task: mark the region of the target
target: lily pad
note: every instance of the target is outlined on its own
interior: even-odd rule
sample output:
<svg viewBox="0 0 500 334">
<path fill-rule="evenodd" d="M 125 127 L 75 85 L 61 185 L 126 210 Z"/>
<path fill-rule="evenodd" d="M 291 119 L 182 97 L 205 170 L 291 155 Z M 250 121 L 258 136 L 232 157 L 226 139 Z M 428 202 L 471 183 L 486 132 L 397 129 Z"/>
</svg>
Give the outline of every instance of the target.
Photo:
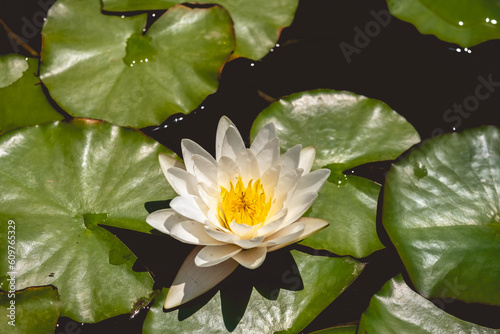
<svg viewBox="0 0 500 334">
<path fill-rule="evenodd" d="M 22 291 L 16 291 L 15 293 L 5 292 L 0 293 L 0 315 L 2 320 L 0 323 L 0 332 L 5 333 L 17 334 L 36 333 L 54 333 L 61 309 L 58 290 L 51 286 L 39 287 L 29 288 Z"/>
<path fill-rule="evenodd" d="M 28 69 L 28 64 L 22 56 L 14 54 L 7 55 L 0 55 L 0 73 L 2 74 L 0 77 L 0 89 L 10 85 L 22 77 L 23 73 Z"/>
<path fill-rule="evenodd" d="M 357 328 L 359 327 L 355 326 L 340 326 L 342 327 L 337 327 L 329 328 L 313 332 L 310 334 L 356 334 Z"/>
<path fill-rule="evenodd" d="M 412 23 L 423 34 L 432 34 L 445 41 L 455 43 L 465 47 L 470 47 L 488 40 L 500 38 L 500 4 L 498 1 L 482 0 L 463 0 L 450 2 L 445 0 L 386 0 L 391 14 L 402 20 Z"/>
<path fill-rule="evenodd" d="M 489 334 L 500 333 L 500 331 L 470 323 L 455 317 L 442 310 L 409 288 L 404 281 L 401 274 L 386 283 L 378 293 L 373 296 L 367 309 L 362 315 L 359 326 L 358 333 L 378 333 L 397 334 L 402 333 L 429 334 L 468 333 Z"/>
<path fill-rule="evenodd" d="M 136 258 L 115 236 L 98 224 L 102 224 L 146 232 L 151 228 L 144 222 L 148 214 L 144 207 L 144 202 L 172 198 L 175 193 L 165 182 L 157 160 L 159 152 L 171 153 L 152 140 L 136 130 L 122 128 L 99 121 L 76 119 L 70 122 L 58 122 L 11 131 L 0 137 L 0 171 L 0 184 L 2 184 L 0 218 L 0 237 L 7 241 L 7 224 L 15 226 L 16 288 L 21 289 L 32 286 L 53 285 L 58 288 L 61 297 L 62 315 L 83 322 L 96 322 L 120 314 L 132 312 L 135 304 L 151 296 L 153 282 L 148 272 L 135 272 L 132 268 Z M 5 272 L 10 271 L 6 256 L 0 260 L 0 271 Z M 7 255 L 7 243 L 0 243 L 0 251 Z M 3 276 L 2 283 L 7 281 Z"/>
<path fill-rule="evenodd" d="M 217 89 L 219 72 L 234 48 L 233 24 L 229 15 L 221 6 L 193 9 L 180 5 L 172 8 L 162 16 L 144 33 L 147 18 L 146 14 L 129 17 L 102 14 L 99 0 L 82 1 L 60 0 L 55 3 L 48 12 L 47 20 L 43 28 L 42 59 L 40 74 L 52 97 L 71 115 L 107 120 L 115 124 L 138 128 L 161 123 L 172 114 L 189 112 L 198 106 L 206 97 Z"/>
<path fill-rule="evenodd" d="M 418 133 L 404 118 L 382 102 L 347 92 L 328 90 L 314 90 L 291 95 L 272 104 L 258 116 L 251 129 L 252 139 L 267 122 L 275 123 L 282 150 L 286 150 L 297 144 L 316 147 L 315 167 L 326 166 L 332 170 L 329 180 L 336 184 L 326 184 L 312 207 L 311 217 L 323 218 L 330 221 L 330 226 L 302 242 L 315 248 L 326 249 L 335 253 L 364 257 L 374 251 L 383 247 L 376 234 L 376 201 L 378 194 L 378 185 L 360 178 L 344 175 L 343 171 L 365 163 L 394 159 L 420 140 Z"/>
<path fill-rule="evenodd" d="M 38 71 L 38 60 L 33 58 L 26 58 L 19 55 L 9 54 L 11 55 L 0 56 L 0 133 L 23 126 L 39 124 L 51 121 L 62 120 L 63 116 L 60 114 L 51 106 L 43 92 L 39 80 L 36 75 Z"/>
<path fill-rule="evenodd" d="M 320 217 L 329 221 L 331 226 L 318 232 L 300 243 L 316 249 L 325 248 L 336 254 L 343 255 L 351 255 L 357 258 L 365 257 L 377 250 L 384 248 L 377 236 L 376 227 L 376 213 L 378 197 L 381 187 L 376 183 L 361 177 L 349 175 L 343 175 L 340 182 L 325 182 L 308 216 L 313 217 Z"/>
<path fill-rule="evenodd" d="M 279 38 L 281 30 L 292 23 L 298 4 L 298 0 L 277 0 L 273 1 L 259 0 L 248 1 L 242 0 L 201 0 L 196 3 L 204 3 L 208 4 L 213 3 L 219 4 L 228 10 L 234 22 L 234 26 L 237 42 L 235 53 L 236 55 L 257 60 L 265 56 L 275 45 Z M 126 1 L 120 0 L 103 0 L 103 10 L 120 12 L 161 9 L 167 9 L 176 4 L 186 2 L 181 0 L 130 0 Z"/>
<path fill-rule="evenodd" d="M 243 279 L 251 274 L 236 276 L 236 271 L 222 283 L 220 289 L 210 301 L 205 300 L 186 308 L 164 313 L 163 304 L 167 289 L 156 299 L 146 318 L 143 333 L 192 333 L 217 334 L 229 332 L 250 334 L 261 333 L 298 333 L 338 296 L 341 292 L 345 290 L 360 273 L 364 265 L 350 258 L 332 258 L 309 255 L 292 249 L 291 253 L 296 264 L 276 277 L 270 277 L 270 268 L 258 269 L 262 275 L 262 285 L 247 285 Z M 268 291 L 272 278 L 276 278 L 281 284 L 288 283 L 295 287 L 294 291 L 285 289 Z M 274 253 L 270 253 L 263 266 L 278 266 L 284 262 L 278 258 L 275 264 L 271 258 Z"/>
<path fill-rule="evenodd" d="M 500 248 L 500 129 L 495 127 L 481 127 L 458 133 L 449 134 L 426 141 L 420 147 L 411 149 L 400 161 L 393 165 L 386 179 L 383 202 L 383 223 L 403 262 L 414 285 L 420 293 L 429 298 L 451 298 L 473 303 L 500 305 L 500 263 L 498 259 Z"/>
</svg>

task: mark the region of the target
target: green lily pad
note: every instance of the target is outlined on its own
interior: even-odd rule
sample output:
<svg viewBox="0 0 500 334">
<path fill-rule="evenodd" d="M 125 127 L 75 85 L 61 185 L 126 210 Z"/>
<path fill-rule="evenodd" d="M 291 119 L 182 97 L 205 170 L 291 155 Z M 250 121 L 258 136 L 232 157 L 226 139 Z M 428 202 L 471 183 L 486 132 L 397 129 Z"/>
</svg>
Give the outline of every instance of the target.
<svg viewBox="0 0 500 334">
<path fill-rule="evenodd" d="M 138 128 L 161 123 L 169 116 L 176 113 L 188 113 L 199 105 L 206 97 L 217 89 L 219 72 L 234 48 L 233 24 L 228 13 L 220 6 L 192 9 L 180 5 L 172 8 L 160 18 L 143 34 L 147 18 L 146 14 L 129 17 L 102 15 L 99 0 L 83 1 L 61 0 L 55 3 L 48 12 L 47 20 L 43 28 L 42 59 L 40 76 L 53 98 L 71 115 L 107 120 L 115 124 Z"/>
<path fill-rule="evenodd" d="M 0 184 L 2 184 L 0 216 L 0 238 L 7 241 L 8 224 L 15 226 L 15 253 L 16 289 L 23 289 L 31 286 L 52 285 L 57 287 L 61 296 L 62 315 L 83 322 L 95 322 L 135 310 L 135 304 L 151 296 L 153 281 L 148 273 L 131 270 L 136 258 L 115 236 L 98 224 L 102 224 L 146 232 L 151 229 L 145 221 L 148 214 L 144 207 L 145 202 L 174 197 L 175 192 L 165 182 L 158 161 L 158 152 L 170 152 L 136 130 L 122 128 L 99 121 L 76 119 L 70 122 L 58 122 L 11 131 L 0 137 L 0 171 Z M 0 260 L 0 272 L 12 271 L 5 255 Z M 0 243 L 0 252 L 7 255 L 7 243 Z M 2 277 L 2 283 L 6 283 L 6 277 Z"/>
<path fill-rule="evenodd" d="M 498 259 L 500 248 L 500 129 L 493 127 L 481 127 L 428 140 L 419 147 L 408 152 L 401 161 L 394 164 L 386 179 L 383 202 L 383 223 L 403 262 L 413 283 L 418 291 L 428 298 L 451 298 L 471 302 L 500 305 L 500 263 Z"/>
<path fill-rule="evenodd" d="M 463 0 L 450 2 L 445 0 L 386 0 L 391 14 L 402 20 L 412 23 L 423 34 L 432 34 L 445 41 L 455 43 L 465 47 L 469 47 L 492 39 L 496 39 L 500 38 L 500 4 L 498 1 L 482 0 Z"/>
<path fill-rule="evenodd" d="M 29 288 L 22 291 L 16 291 L 15 293 L 7 292 L 0 293 L 0 315 L 2 320 L 0 323 L 0 332 L 5 333 L 17 334 L 36 333 L 54 333 L 61 309 L 58 290 L 51 286 L 39 287 Z M 5 288 L 9 289 L 7 284 Z"/>
<path fill-rule="evenodd" d="M 0 56 L 0 134 L 9 130 L 24 126 L 39 124 L 51 121 L 62 120 L 63 116 L 53 109 L 44 94 L 40 85 L 40 80 L 35 76 L 38 71 L 38 60 L 33 58 L 26 58 L 19 55 L 10 54 L 8 55 Z"/>
<path fill-rule="evenodd" d="M 268 121 L 275 124 L 282 149 L 288 149 L 297 144 L 316 147 L 315 167 L 328 166 L 332 171 L 329 180 L 336 184 L 325 184 L 313 206 L 310 216 L 330 220 L 330 226 L 306 239 L 303 243 L 315 247 L 344 255 L 348 254 L 357 257 L 363 257 L 378 249 L 383 248 L 376 234 L 376 203 L 379 186 L 371 182 L 342 174 L 342 172 L 353 167 L 370 162 L 394 159 L 411 146 L 420 140 L 418 133 L 405 119 L 382 102 L 352 93 L 329 90 L 316 90 L 291 95 L 272 104 L 258 116 L 251 129 L 252 139 Z"/>
<path fill-rule="evenodd" d="M 28 69 L 28 64 L 25 58 L 19 55 L 13 54 L 7 55 L 0 55 L 0 73 L 2 74 L 0 77 L 0 88 L 6 87 L 10 85 L 22 77 L 23 73 Z"/>
<path fill-rule="evenodd" d="M 342 327 L 337 327 L 329 328 L 313 332 L 310 334 L 356 334 L 357 328 L 359 327 L 355 326 L 340 326 Z"/>
<path fill-rule="evenodd" d="M 277 0 L 273 1 L 259 0 L 248 1 L 242 0 L 201 0 L 196 3 L 204 3 L 208 4 L 213 3 L 219 4 L 228 10 L 234 22 L 234 26 L 237 42 L 235 55 L 257 60 L 265 56 L 275 45 L 279 38 L 281 30 L 292 23 L 298 4 L 298 0 Z M 109 11 L 115 11 L 119 12 L 161 9 L 167 9 L 176 4 L 186 2 L 181 0 L 148 0 L 144 1 L 140 0 L 103 0 L 103 9 Z"/>
<path fill-rule="evenodd" d="M 500 331 L 477 325 L 457 318 L 445 312 L 409 288 L 404 281 L 401 274 L 386 283 L 378 293 L 373 296 L 367 309 L 362 315 L 359 326 L 358 333 L 377 333 L 398 334 L 402 333 L 425 334 L 472 333 L 491 334 L 500 333 Z"/>
<path fill-rule="evenodd" d="M 331 223 L 329 227 L 318 232 L 300 243 L 316 249 L 325 248 L 336 254 L 343 255 L 351 255 L 357 258 L 365 257 L 377 250 L 384 248 L 377 236 L 376 227 L 376 213 L 378 197 L 381 187 L 376 183 L 361 177 L 346 175 L 340 183 L 325 182 L 308 216 L 313 217 L 320 217 L 327 220 Z"/>
<path fill-rule="evenodd" d="M 288 269 L 275 277 L 280 283 L 291 283 L 295 288 L 303 284 L 303 289 L 266 291 L 272 281 L 268 269 L 263 269 L 262 285 L 253 287 L 245 285 L 242 281 L 247 275 L 243 274 L 236 279 L 234 274 L 224 280 L 220 291 L 212 298 L 186 308 L 164 313 L 163 304 L 167 289 L 156 299 L 147 316 L 144 324 L 143 333 L 224 333 L 228 332 L 237 333 L 298 333 L 338 296 L 341 292 L 345 290 L 360 273 L 365 265 L 350 258 L 332 258 L 310 255 L 294 250 L 291 253 L 296 264 L 295 269 Z M 271 261 L 270 254 L 263 266 L 267 264 L 272 267 L 278 265 Z M 232 286 L 227 291 L 224 284 Z M 284 262 L 277 259 L 278 264 Z"/>
</svg>

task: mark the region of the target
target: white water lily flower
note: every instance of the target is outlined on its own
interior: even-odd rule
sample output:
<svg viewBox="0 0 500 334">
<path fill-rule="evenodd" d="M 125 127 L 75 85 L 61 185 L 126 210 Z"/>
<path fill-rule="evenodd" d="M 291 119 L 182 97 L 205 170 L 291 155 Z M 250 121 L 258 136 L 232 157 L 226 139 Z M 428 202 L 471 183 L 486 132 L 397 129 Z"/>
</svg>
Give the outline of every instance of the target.
<svg viewBox="0 0 500 334">
<path fill-rule="evenodd" d="M 321 169 L 310 172 L 315 155 L 315 149 L 311 147 L 303 148 L 298 144 L 280 156 L 279 140 L 273 123 L 267 124 L 257 135 L 250 148 L 246 148 L 240 134 L 234 124 L 226 117 L 221 117 L 216 136 L 216 155 L 215 159 L 199 145 L 187 138 L 181 142 L 184 164 L 166 155 L 159 155 L 160 165 L 168 181 L 178 195 L 170 203 L 171 208 L 153 212 L 147 218 L 147 223 L 156 229 L 185 243 L 198 245 L 188 256 L 181 267 L 168 293 L 164 308 L 175 307 L 192 299 L 209 290 L 225 278 L 240 264 L 246 268 L 255 269 L 264 262 L 267 252 L 274 251 L 303 239 L 328 225 L 327 221 L 315 218 L 301 217 L 316 199 L 318 192 L 330 173 L 329 169 Z"/>
</svg>

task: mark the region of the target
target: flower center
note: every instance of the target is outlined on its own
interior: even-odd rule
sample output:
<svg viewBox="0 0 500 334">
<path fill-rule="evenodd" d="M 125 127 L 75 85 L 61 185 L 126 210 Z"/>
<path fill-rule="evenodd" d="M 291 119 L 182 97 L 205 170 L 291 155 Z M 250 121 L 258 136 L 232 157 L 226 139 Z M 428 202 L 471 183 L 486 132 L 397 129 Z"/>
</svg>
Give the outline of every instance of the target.
<svg viewBox="0 0 500 334">
<path fill-rule="evenodd" d="M 270 209 L 272 200 L 266 201 L 266 197 L 264 189 L 259 178 L 254 184 L 251 179 L 246 188 L 239 175 L 236 185 L 230 182 L 230 191 L 221 186 L 221 202 L 218 208 L 219 221 L 224 225 L 224 227 L 229 229 L 229 224 L 233 221 L 239 224 L 245 224 L 250 226 L 254 226 L 264 222 Z"/>
</svg>

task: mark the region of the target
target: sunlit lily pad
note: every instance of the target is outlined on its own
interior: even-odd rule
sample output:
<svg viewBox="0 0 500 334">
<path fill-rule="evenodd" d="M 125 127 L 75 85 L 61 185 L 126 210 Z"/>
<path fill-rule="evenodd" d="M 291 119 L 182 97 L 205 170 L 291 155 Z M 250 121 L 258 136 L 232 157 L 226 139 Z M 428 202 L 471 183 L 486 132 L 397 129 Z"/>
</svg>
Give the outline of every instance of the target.
<svg viewBox="0 0 500 334">
<path fill-rule="evenodd" d="M 472 333 L 485 334 L 500 333 L 500 331 L 470 323 L 455 317 L 442 310 L 409 288 L 404 281 L 400 274 L 385 284 L 379 292 L 372 297 L 368 308 L 363 314 L 359 326 L 358 333 L 365 333 L 369 334 L 382 333 L 392 333 L 397 334 L 401 333 L 424 334 Z"/>
<path fill-rule="evenodd" d="M 33 58 L 28 58 L 18 55 L 11 54 L 9 55 L 0 56 L 0 133 L 23 126 L 38 124 L 51 121 L 62 120 L 63 116 L 56 111 L 49 103 L 41 88 L 39 79 L 35 76 L 38 71 L 38 60 Z"/>
<path fill-rule="evenodd" d="M 282 149 L 287 149 L 297 144 L 316 147 L 315 167 L 327 166 L 333 171 L 329 179 L 333 184 L 325 184 L 309 215 L 313 217 L 324 218 L 330 221 L 330 226 L 302 242 L 315 248 L 326 249 L 336 253 L 363 257 L 384 246 L 378 240 L 375 227 L 376 203 L 379 186 L 369 181 L 345 175 L 342 172 L 353 167 L 370 162 L 394 159 L 411 146 L 420 140 L 418 133 L 404 118 L 382 102 L 352 93 L 329 90 L 315 90 L 292 95 L 272 104 L 257 117 L 251 131 L 252 137 L 268 122 L 275 122 Z"/>
<path fill-rule="evenodd" d="M 257 60 L 265 56 L 275 45 L 278 40 L 281 30 L 291 24 L 298 5 L 298 0 L 277 0 L 273 1 L 259 0 L 248 1 L 244 0 L 201 0 L 196 3 L 213 3 L 220 4 L 229 11 L 234 22 L 234 27 L 237 41 L 236 50 L 236 55 Z M 126 1 L 122 0 L 103 0 L 103 9 L 110 11 L 116 11 L 120 12 L 127 11 L 147 10 L 158 9 L 167 9 L 176 4 L 186 2 L 181 0 L 130 0 Z"/>
<path fill-rule="evenodd" d="M 498 1 L 484 0 L 463 0 L 450 2 L 445 0 L 386 0 L 391 14 L 416 26 L 420 33 L 425 34 L 432 34 L 445 41 L 455 43 L 465 47 L 469 47 L 483 42 L 488 40 L 500 38 L 500 4 Z"/>
<path fill-rule="evenodd" d="M 500 305 L 500 262 L 498 258 L 500 251 L 500 129 L 493 127 L 483 127 L 445 135 L 424 142 L 421 147 L 412 149 L 398 162 L 394 164 L 387 176 L 383 202 L 383 223 L 403 262 L 413 283 L 419 292 L 430 298 L 452 298 L 470 302 Z"/>
<path fill-rule="evenodd" d="M 313 332 L 310 334 L 356 334 L 357 328 L 357 326 L 340 326 L 342 327 L 337 327 L 329 328 Z"/>
<path fill-rule="evenodd" d="M 61 309 L 58 292 L 53 286 L 41 287 L 30 288 L 13 293 L 5 292 L 0 293 L 0 314 L 2 321 L 0 321 L 0 332 L 14 334 L 39 333 L 54 333 Z"/>
<path fill-rule="evenodd" d="M 281 273 L 275 277 L 271 277 L 269 268 L 261 270 L 262 276 L 262 285 L 253 286 L 244 280 L 245 274 L 238 277 L 241 281 L 235 279 L 234 274 L 225 279 L 220 290 L 209 300 L 200 301 L 194 305 L 167 313 L 163 312 L 163 304 L 167 289 L 156 299 L 147 316 L 143 329 L 143 333 L 202 333 L 206 334 L 235 333 L 298 333 L 310 322 L 344 290 L 349 286 L 362 270 L 363 264 L 349 258 L 331 258 L 309 255 L 293 250 L 292 253 L 296 266 Z M 285 289 L 269 291 L 270 285 L 274 278 L 281 284 L 288 284 L 296 287 L 298 291 L 293 291 Z M 269 257 L 263 265 L 277 266 Z"/>
<path fill-rule="evenodd" d="M 377 250 L 384 248 L 377 236 L 375 224 L 378 197 L 381 187 L 376 183 L 360 177 L 349 175 L 341 178 L 340 183 L 325 182 L 308 216 L 313 217 L 320 217 L 329 221 L 333 227 L 330 231 L 321 231 L 301 243 L 317 249 L 325 248 L 339 255 L 351 255 L 358 258 L 365 257 Z"/>
<path fill-rule="evenodd" d="M 28 69 L 28 64 L 25 58 L 19 55 L 13 54 L 7 55 L 0 55 L 0 89 L 10 85 L 22 77 L 23 73 Z"/>
<path fill-rule="evenodd" d="M 143 36 L 143 30 L 146 24 L 146 14 L 129 17 L 102 15 L 99 0 L 79 1 L 59 0 L 51 8 L 42 31 L 43 39 L 42 50 L 41 79 L 48 88 L 51 95 L 69 114 L 76 116 L 103 119 L 119 125 L 131 126 L 138 128 L 161 123 L 169 116 L 175 113 L 187 113 L 197 107 L 206 97 L 217 89 L 219 72 L 234 48 L 233 24 L 228 13 L 220 6 L 192 9 L 181 5 L 174 7 L 157 20 Z"/>
<path fill-rule="evenodd" d="M 135 272 L 132 267 L 136 259 L 129 249 L 112 234 L 97 224 L 103 224 L 147 232 L 151 228 L 144 222 L 148 213 L 143 206 L 145 202 L 174 197 L 174 192 L 164 180 L 158 162 L 158 153 L 168 151 L 138 131 L 122 128 L 98 121 L 76 119 L 71 122 L 58 122 L 15 130 L 0 136 L 0 171 L 0 184 L 2 184 L 0 216 L 0 237 L 7 241 L 7 225 L 10 220 L 14 222 L 16 235 L 16 289 L 23 289 L 27 287 L 52 284 L 59 289 L 62 305 L 62 315 L 83 322 L 95 322 L 117 315 L 133 311 L 135 303 L 150 296 L 153 282 L 148 272 Z M 7 256 L 0 259 L 0 270 L 4 273 L 8 271 Z M 0 252 L 7 255 L 7 243 L 1 242 Z M 0 283 L 7 283 L 5 275 Z"/>
</svg>

